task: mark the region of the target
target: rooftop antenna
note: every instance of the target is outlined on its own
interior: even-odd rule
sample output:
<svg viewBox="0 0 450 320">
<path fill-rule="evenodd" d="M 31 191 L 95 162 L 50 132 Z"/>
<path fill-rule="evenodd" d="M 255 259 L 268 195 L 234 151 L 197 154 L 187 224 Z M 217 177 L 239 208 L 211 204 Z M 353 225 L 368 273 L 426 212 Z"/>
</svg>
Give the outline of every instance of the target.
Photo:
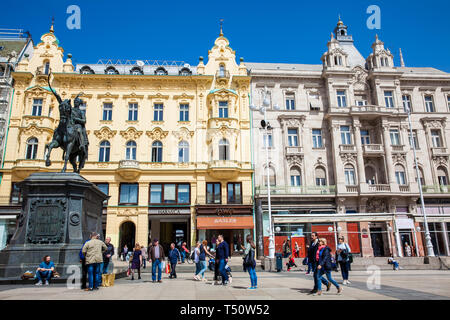
<svg viewBox="0 0 450 320">
<path fill-rule="evenodd" d="M 220 19 L 220 36 L 223 36 L 223 23 L 224 19 Z"/>
<path fill-rule="evenodd" d="M 53 33 L 54 31 L 54 20 L 55 20 L 53 15 L 52 19 L 52 23 L 50 28 L 50 32 Z"/>
</svg>

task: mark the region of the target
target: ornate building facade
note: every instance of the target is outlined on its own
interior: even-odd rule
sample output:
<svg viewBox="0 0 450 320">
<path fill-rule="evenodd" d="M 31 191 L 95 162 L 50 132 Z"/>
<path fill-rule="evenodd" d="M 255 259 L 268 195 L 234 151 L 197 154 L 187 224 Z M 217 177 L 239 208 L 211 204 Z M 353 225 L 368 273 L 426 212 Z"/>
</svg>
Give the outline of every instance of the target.
<svg viewBox="0 0 450 320">
<path fill-rule="evenodd" d="M 51 141 L 53 133 L 59 122 L 58 104 L 47 84 L 48 74 L 51 70 L 51 86 L 65 99 L 72 99 L 80 92 L 87 121 L 86 128 L 90 143 L 88 159 L 81 175 L 98 186 L 104 192 L 110 196 L 104 206 L 104 233 L 111 238 L 115 247 L 133 246 L 135 242 L 147 246 L 149 239 L 158 238 L 164 246 L 184 240 L 193 245 L 196 240 L 211 239 L 221 232 L 235 248 L 245 235 L 253 233 L 252 180 L 249 98 L 250 78 L 242 58 L 239 65 L 228 41 L 222 34 L 216 39 L 205 64 L 201 56 L 197 66 L 176 62 L 146 61 L 100 61 L 96 64 L 73 64 L 69 53 L 64 60 L 64 51 L 51 27 L 50 32 L 43 35 L 30 58 L 22 60 L 13 74 L 15 91 L 4 164 L 0 194 L 9 196 L 2 199 L 0 210 L 13 210 L 21 200 L 20 190 L 15 184 L 34 172 L 50 171 L 56 172 L 62 169 L 62 149 L 55 149 L 51 155 L 52 165 L 46 168 L 44 159 L 45 145 Z"/>
<path fill-rule="evenodd" d="M 436 254 L 449 255 L 450 207 L 448 182 L 450 134 L 447 124 L 450 110 L 450 74 L 431 68 L 405 67 L 401 56 L 401 66 L 394 66 L 394 56 L 377 37 L 372 46 L 372 53 L 366 59 L 359 53 L 346 26 L 340 19 L 323 55 L 321 65 L 284 64 L 278 63 L 246 63 L 252 78 L 252 104 L 262 105 L 265 93 L 270 104 L 267 111 L 267 120 L 273 128 L 267 138 L 259 123 L 263 116 L 258 112 L 252 112 L 255 162 L 255 197 L 258 242 L 261 256 L 263 245 L 266 256 L 269 232 L 266 168 L 266 152 L 268 147 L 273 222 L 275 227 L 276 247 L 279 252 L 284 239 L 291 238 L 293 247 L 296 241 L 304 255 L 309 235 L 314 231 L 320 232 L 334 248 L 338 235 L 343 235 L 349 241 L 352 251 L 363 256 L 375 256 L 404 255 L 403 249 L 406 242 L 413 246 L 413 255 L 424 255 L 424 228 L 420 204 L 418 180 L 422 184 L 433 245 Z M 420 176 L 420 181 L 416 174 L 406 108 L 412 109 L 412 142 L 416 145 Z"/>
</svg>

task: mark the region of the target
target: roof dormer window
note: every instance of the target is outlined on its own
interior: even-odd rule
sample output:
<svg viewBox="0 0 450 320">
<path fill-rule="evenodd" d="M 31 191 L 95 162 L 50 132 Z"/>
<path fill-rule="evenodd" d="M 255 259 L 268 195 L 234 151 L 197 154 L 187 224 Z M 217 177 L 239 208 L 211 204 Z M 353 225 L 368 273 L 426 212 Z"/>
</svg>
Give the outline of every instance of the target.
<svg viewBox="0 0 450 320">
<path fill-rule="evenodd" d="M 183 68 L 179 71 L 179 75 L 184 76 L 188 76 L 192 75 L 192 73 L 190 69 L 185 67 Z"/>
<path fill-rule="evenodd" d="M 155 75 L 157 75 L 161 76 L 166 75 L 168 74 L 165 68 L 161 67 L 158 67 L 155 71 Z"/>
<path fill-rule="evenodd" d="M 111 75 L 115 74 L 119 74 L 119 73 L 116 69 L 115 67 L 111 66 L 109 68 L 108 66 L 105 70 L 105 74 Z"/>
<path fill-rule="evenodd" d="M 138 67 L 134 67 L 130 70 L 130 74 L 135 75 L 142 75 L 143 73 L 142 69 Z"/>
</svg>

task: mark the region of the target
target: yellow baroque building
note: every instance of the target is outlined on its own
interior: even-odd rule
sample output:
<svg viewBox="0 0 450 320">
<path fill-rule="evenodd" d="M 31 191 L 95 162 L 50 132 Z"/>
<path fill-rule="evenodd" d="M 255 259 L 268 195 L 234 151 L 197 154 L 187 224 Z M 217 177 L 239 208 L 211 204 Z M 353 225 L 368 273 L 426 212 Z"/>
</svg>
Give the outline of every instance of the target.
<svg viewBox="0 0 450 320">
<path fill-rule="evenodd" d="M 87 119 L 86 128 L 89 140 L 89 159 L 80 174 L 110 196 L 104 207 L 104 233 L 111 238 L 115 247 L 132 246 L 136 242 L 147 247 L 149 239 L 157 238 L 166 248 L 173 242 L 185 241 L 192 245 L 198 240 L 208 240 L 213 247 L 218 234 L 223 233 L 233 250 L 239 250 L 239 245 L 247 234 L 253 234 L 251 138 L 249 102 L 250 79 L 242 59 L 236 64 L 236 57 L 222 31 L 209 52 L 206 65 L 201 56 L 197 67 L 175 62 L 141 61 L 101 61 L 96 64 L 73 64 L 69 53 L 64 61 L 64 51 L 54 33 L 53 26 L 35 47 L 33 55 L 24 59 L 13 74 L 15 86 L 0 187 L 1 201 L 0 211 L 12 213 L 20 210 L 21 194 L 16 184 L 34 172 L 60 171 L 63 165 L 61 149 L 52 150 L 50 167 L 45 167 L 45 145 L 50 142 L 59 121 L 58 103 L 48 87 L 47 79 L 50 72 L 51 85 L 63 99 L 72 99 L 82 92 L 83 107 Z"/>
</svg>

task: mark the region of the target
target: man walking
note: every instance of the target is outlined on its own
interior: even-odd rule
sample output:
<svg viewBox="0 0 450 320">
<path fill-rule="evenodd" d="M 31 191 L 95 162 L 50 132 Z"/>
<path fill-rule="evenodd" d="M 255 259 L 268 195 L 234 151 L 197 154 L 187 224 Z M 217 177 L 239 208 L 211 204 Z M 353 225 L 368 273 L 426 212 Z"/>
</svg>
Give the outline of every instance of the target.
<svg viewBox="0 0 450 320">
<path fill-rule="evenodd" d="M 105 244 L 107 248 L 103 255 L 103 267 L 102 274 L 107 274 L 108 268 L 111 258 L 114 254 L 114 247 L 112 243 L 111 244 L 111 239 L 112 238 L 108 237 L 105 240 Z"/>
<path fill-rule="evenodd" d="M 85 256 L 83 255 L 82 250 L 84 246 L 90 239 L 89 239 L 84 242 L 82 247 L 80 248 L 79 255 L 82 270 L 81 285 L 81 289 L 86 289 L 87 276 L 88 272 L 88 268 L 87 268 Z"/>
<path fill-rule="evenodd" d="M 317 268 L 318 260 L 316 256 L 317 256 L 317 252 L 319 245 L 319 241 L 317 232 L 312 232 L 311 236 L 312 240 L 312 241 L 308 249 L 308 260 L 311 264 L 311 268 L 313 272 L 314 284 L 314 288 L 310 291 L 310 295 L 311 294 L 317 293 L 318 289 L 318 274 L 319 270 Z M 327 291 L 329 291 L 331 284 L 325 278 L 321 278 L 322 283 L 327 286 Z"/>
<path fill-rule="evenodd" d="M 180 257 L 180 253 L 178 249 L 176 248 L 174 243 L 171 243 L 170 247 L 171 249 L 169 252 L 168 256 L 170 264 L 171 270 L 169 278 L 171 279 L 173 278 L 177 278 L 176 271 L 176 267 L 178 260 Z"/>
<path fill-rule="evenodd" d="M 100 284 L 99 278 L 100 270 L 100 266 L 103 261 L 103 252 L 107 252 L 107 247 L 104 242 L 98 239 L 98 234 L 95 232 L 91 232 L 91 240 L 85 243 L 83 247 L 82 252 L 85 257 L 85 262 L 87 266 L 88 270 L 88 276 L 89 288 L 86 288 L 85 291 L 91 291 L 98 288 Z"/>
<path fill-rule="evenodd" d="M 227 261 L 228 263 L 229 251 L 229 246 L 225 240 L 223 239 L 223 235 L 219 235 L 218 237 L 219 243 L 218 248 L 217 246 L 216 258 L 219 262 L 219 271 L 222 277 L 222 285 L 226 286 L 228 283 L 228 276 L 227 272 L 225 268 Z"/>
<path fill-rule="evenodd" d="M 161 263 L 165 258 L 164 250 L 162 246 L 159 243 L 157 239 L 154 239 L 153 244 L 153 245 L 150 250 L 149 257 L 152 261 L 152 282 L 154 283 L 156 280 L 156 269 L 158 269 L 158 282 L 160 283 L 162 282 L 161 277 Z"/>
</svg>

